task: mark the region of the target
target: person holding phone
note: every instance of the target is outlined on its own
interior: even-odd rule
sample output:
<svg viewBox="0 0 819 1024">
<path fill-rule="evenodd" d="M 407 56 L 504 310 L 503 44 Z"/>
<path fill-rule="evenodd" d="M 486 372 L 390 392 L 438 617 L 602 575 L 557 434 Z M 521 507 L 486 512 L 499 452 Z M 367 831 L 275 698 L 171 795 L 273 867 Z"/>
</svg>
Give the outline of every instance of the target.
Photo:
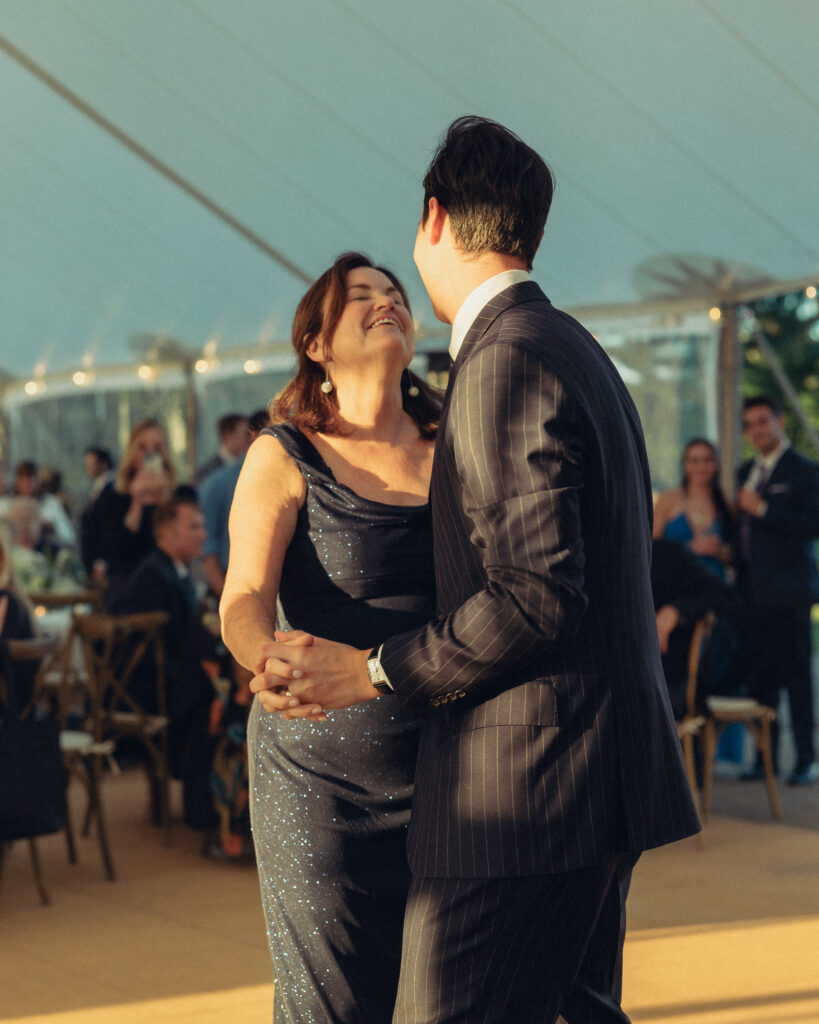
<svg viewBox="0 0 819 1024">
<path fill-rule="evenodd" d="M 156 419 L 144 419 L 134 425 L 119 467 L 114 487 L 100 496 L 98 510 L 100 531 L 99 558 L 96 570 L 108 584 L 124 581 L 146 555 L 153 551 L 152 514 L 154 508 L 169 501 L 176 487 L 176 476 L 170 456 L 166 433 Z"/>
</svg>

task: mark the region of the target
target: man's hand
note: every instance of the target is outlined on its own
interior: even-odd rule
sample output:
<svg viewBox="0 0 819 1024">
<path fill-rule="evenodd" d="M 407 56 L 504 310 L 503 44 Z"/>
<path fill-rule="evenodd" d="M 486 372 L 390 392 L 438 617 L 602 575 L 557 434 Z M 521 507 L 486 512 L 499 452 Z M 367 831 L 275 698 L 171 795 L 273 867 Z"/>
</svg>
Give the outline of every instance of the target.
<svg viewBox="0 0 819 1024">
<path fill-rule="evenodd" d="M 760 516 L 765 505 L 764 499 L 755 489 L 744 487 L 740 489 L 738 496 L 738 508 L 754 516 Z"/>
<path fill-rule="evenodd" d="M 306 634 L 276 632 L 276 642 L 265 643 L 260 649 L 255 666 L 257 674 L 250 682 L 251 690 L 259 694 L 262 705 L 266 710 L 280 712 L 284 718 L 327 718 L 323 711 L 347 707 L 379 696 L 369 681 L 366 666 L 368 652 Z"/>
</svg>

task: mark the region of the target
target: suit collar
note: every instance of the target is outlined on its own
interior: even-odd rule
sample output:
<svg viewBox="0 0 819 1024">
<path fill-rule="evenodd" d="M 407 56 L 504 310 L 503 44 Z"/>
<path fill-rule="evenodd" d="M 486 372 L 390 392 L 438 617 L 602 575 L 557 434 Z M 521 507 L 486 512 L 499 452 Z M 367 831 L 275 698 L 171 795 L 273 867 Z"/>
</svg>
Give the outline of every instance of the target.
<svg viewBox="0 0 819 1024">
<path fill-rule="evenodd" d="M 452 370 L 452 375 L 462 363 L 469 352 L 497 318 L 508 309 L 516 305 L 532 302 L 545 302 L 549 301 L 537 283 L 530 279 L 507 287 L 488 301 L 474 319 L 461 345 Z"/>
<path fill-rule="evenodd" d="M 511 269 L 496 274 L 486 279 L 468 295 L 457 312 L 453 322 L 449 350 L 452 360 L 456 359 L 462 343 L 474 321 L 488 302 L 511 285 L 530 280 L 530 273 L 524 269 Z"/>
</svg>

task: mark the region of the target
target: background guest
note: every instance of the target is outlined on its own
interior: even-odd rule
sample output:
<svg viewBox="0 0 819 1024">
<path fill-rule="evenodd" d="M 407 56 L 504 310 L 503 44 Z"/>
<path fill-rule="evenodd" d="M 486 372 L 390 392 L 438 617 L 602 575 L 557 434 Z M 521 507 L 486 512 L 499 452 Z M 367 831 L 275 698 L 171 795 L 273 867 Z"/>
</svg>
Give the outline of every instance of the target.
<svg viewBox="0 0 819 1024">
<path fill-rule="evenodd" d="M 793 450 L 785 435 L 785 421 L 778 403 L 767 395 L 758 395 L 744 401 L 743 424 L 746 436 L 757 452 L 755 458 L 743 463 L 739 471 L 740 548 L 741 558 L 738 586 L 747 606 L 744 637 L 748 673 L 754 696 L 764 704 L 777 709 L 781 689 L 787 690 L 797 760 L 787 781 L 792 785 L 810 785 L 819 779 L 814 743 L 814 713 L 811 670 L 811 604 L 819 599 L 819 578 L 812 542 L 819 534 L 819 466 Z M 755 779 L 764 777 L 760 759 L 743 778 Z M 772 732 L 775 765 L 777 761 L 778 729 L 775 722 Z"/>
<path fill-rule="evenodd" d="M 710 612 L 724 613 L 732 609 L 733 597 L 729 588 L 704 567 L 694 554 L 678 543 L 662 539 L 654 539 L 652 546 L 651 581 L 662 662 L 675 719 L 680 720 L 686 713 L 686 689 L 688 677 L 688 655 L 694 628 L 698 620 Z"/>
<path fill-rule="evenodd" d="M 91 483 L 87 501 L 80 517 L 80 551 L 83 564 L 89 577 L 95 576 L 95 563 L 99 562 L 103 563 L 96 571 L 96 575 L 104 576 L 104 561 L 102 557 L 100 544 L 101 528 L 99 499 L 105 493 L 113 489 L 115 476 L 111 454 L 106 448 L 90 447 L 84 453 L 84 466 Z"/>
<path fill-rule="evenodd" d="M 73 546 L 76 542 L 76 532 L 63 504 L 56 494 L 42 492 L 36 463 L 26 460 L 18 463 L 15 469 L 14 487 L 11 495 L 4 496 L 0 501 L 0 516 L 8 517 L 10 506 L 15 496 L 35 499 L 38 505 L 40 524 L 43 539 L 57 546 Z"/>
<path fill-rule="evenodd" d="M 218 421 L 217 428 L 220 441 L 220 446 L 217 453 L 196 469 L 194 476 L 194 483 L 197 488 L 208 475 L 217 469 L 231 464 L 244 455 L 251 441 L 247 417 L 238 413 L 231 413 L 221 417 Z"/>
<path fill-rule="evenodd" d="M 734 519 L 719 483 L 719 460 L 715 446 L 704 438 L 694 438 L 686 444 L 682 459 L 682 479 L 679 487 L 662 492 L 656 501 L 654 521 L 654 537 L 667 539 L 684 545 L 698 557 L 703 565 L 721 579 L 726 579 L 726 567 L 733 561 Z"/>
<path fill-rule="evenodd" d="M 217 597 L 221 596 L 228 564 L 230 546 L 228 527 L 229 515 L 235 489 L 246 456 L 244 451 L 230 464 L 221 466 L 208 474 L 201 487 L 200 498 L 207 534 L 203 550 L 202 571 L 211 592 Z M 255 411 L 246 421 L 251 443 L 268 424 L 269 416 L 266 408 Z"/>
<path fill-rule="evenodd" d="M 123 583 L 144 557 L 155 548 L 151 520 L 154 508 L 170 500 L 176 485 L 176 475 L 171 461 L 166 434 L 160 423 L 154 419 L 144 419 L 133 427 L 116 476 L 114 487 L 101 493 L 97 499 L 95 515 L 99 528 L 98 560 L 105 563 L 109 585 Z"/>
<path fill-rule="evenodd" d="M 200 555 L 205 537 L 203 516 L 195 501 L 189 497 L 173 499 L 153 510 L 153 527 L 156 543 L 121 587 L 109 593 L 108 606 L 116 614 L 163 611 L 169 616 L 164 636 L 167 691 L 167 709 L 171 722 L 169 738 L 170 754 L 174 774 L 183 780 L 184 820 L 191 827 L 208 830 L 217 824 L 210 793 L 210 774 L 214 744 L 209 729 L 209 716 L 215 693 L 210 679 L 218 674 L 221 646 L 217 637 L 203 626 L 190 573 L 191 562 Z M 156 711 L 156 681 L 146 664 L 133 678 L 132 696 L 146 711 Z"/>
</svg>

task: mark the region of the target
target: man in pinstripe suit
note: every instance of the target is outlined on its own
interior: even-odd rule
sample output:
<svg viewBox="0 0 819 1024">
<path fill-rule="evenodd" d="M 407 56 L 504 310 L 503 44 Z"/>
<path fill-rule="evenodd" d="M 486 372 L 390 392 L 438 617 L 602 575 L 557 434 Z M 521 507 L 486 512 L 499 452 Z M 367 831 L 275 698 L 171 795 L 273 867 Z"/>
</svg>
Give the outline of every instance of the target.
<svg viewBox="0 0 819 1024">
<path fill-rule="evenodd" d="M 467 117 L 452 123 L 429 168 L 414 257 L 438 318 L 453 325 L 451 352 L 454 360 L 439 429 L 431 487 L 439 618 L 420 630 L 389 639 L 369 653 L 314 639 L 313 645 L 271 644 L 270 659 L 254 684 L 267 708 L 300 717 L 389 693 L 423 720 L 409 847 L 414 883 L 409 897 L 395 1024 L 553 1023 L 561 1013 L 569 1024 L 627 1022 L 619 1002 L 625 900 L 632 867 L 641 851 L 691 835 L 699 827 L 683 771 L 660 662 L 649 574 L 652 503 L 642 431 L 634 405 L 611 362 L 586 330 L 552 305 L 528 273 L 543 233 L 553 182 L 544 161 L 511 132 L 486 119 Z"/>
</svg>

